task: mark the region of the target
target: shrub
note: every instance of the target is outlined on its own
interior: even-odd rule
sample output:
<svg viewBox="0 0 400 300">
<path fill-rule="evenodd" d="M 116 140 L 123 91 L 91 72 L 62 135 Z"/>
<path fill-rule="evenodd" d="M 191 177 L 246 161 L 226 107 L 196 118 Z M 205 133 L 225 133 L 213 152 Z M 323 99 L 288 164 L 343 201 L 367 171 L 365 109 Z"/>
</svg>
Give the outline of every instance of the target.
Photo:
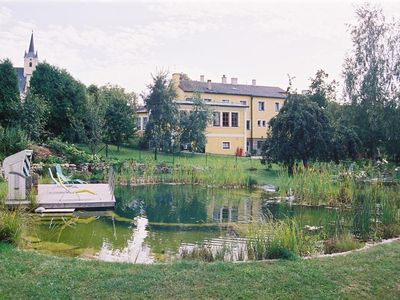
<svg viewBox="0 0 400 300">
<path fill-rule="evenodd" d="M 16 211 L 0 211 L 0 241 L 10 243 L 16 245 L 20 244 L 22 231 L 23 223 L 23 219 L 20 212 Z"/>
<path fill-rule="evenodd" d="M 324 241 L 324 253 L 327 254 L 337 253 L 349 251 L 361 248 L 363 244 L 361 243 L 353 237 L 349 235 L 344 235 L 338 238 L 335 238 Z"/>
<path fill-rule="evenodd" d="M 75 145 L 64 142 L 56 138 L 55 139 L 51 139 L 47 142 L 49 147 L 55 152 L 60 155 L 64 156 L 69 162 L 77 164 L 88 162 L 95 162 L 99 160 L 97 156 L 93 156 L 88 154 L 84 151 L 78 149 Z"/>
<path fill-rule="evenodd" d="M 0 160 L 5 158 L 5 157 L 18 152 L 25 149 L 29 147 L 30 143 L 25 132 L 21 128 L 17 127 L 9 127 L 5 128 L 0 127 Z"/>
</svg>

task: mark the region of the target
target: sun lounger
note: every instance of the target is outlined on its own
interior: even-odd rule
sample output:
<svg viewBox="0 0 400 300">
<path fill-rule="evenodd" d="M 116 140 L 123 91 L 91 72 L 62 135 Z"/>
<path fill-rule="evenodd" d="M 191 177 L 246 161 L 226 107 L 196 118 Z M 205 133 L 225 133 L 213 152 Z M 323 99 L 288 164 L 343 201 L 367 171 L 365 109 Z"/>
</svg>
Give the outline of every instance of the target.
<svg viewBox="0 0 400 300">
<path fill-rule="evenodd" d="M 58 163 L 56 166 L 56 172 L 57 174 L 61 179 L 64 183 L 69 184 L 86 184 L 88 183 L 79 179 L 73 179 L 64 175 L 62 171 L 62 169 L 60 165 Z"/>
</svg>

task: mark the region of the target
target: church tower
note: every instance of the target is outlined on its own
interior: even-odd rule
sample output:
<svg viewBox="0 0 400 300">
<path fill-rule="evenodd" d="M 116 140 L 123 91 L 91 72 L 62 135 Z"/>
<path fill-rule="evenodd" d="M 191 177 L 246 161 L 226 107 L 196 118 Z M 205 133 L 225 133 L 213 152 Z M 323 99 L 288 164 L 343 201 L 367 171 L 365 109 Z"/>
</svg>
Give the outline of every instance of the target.
<svg viewBox="0 0 400 300">
<path fill-rule="evenodd" d="M 33 72 L 35 70 L 38 63 L 38 55 L 37 50 L 35 54 L 35 51 L 34 46 L 33 31 L 32 32 L 28 52 L 25 51 L 24 60 L 24 69 L 23 74 L 26 79 L 25 90 L 29 87 L 29 82 Z"/>
</svg>

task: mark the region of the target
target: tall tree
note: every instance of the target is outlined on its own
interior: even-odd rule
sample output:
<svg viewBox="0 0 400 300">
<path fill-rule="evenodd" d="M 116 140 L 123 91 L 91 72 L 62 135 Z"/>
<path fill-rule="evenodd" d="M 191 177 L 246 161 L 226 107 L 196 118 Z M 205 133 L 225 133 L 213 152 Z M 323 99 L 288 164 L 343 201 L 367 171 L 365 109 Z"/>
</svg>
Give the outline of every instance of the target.
<svg viewBox="0 0 400 300">
<path fill-rule="evenodd" d="M 60 136 L 68 141 L 83 141 L 85 132 L 84 127 L 86 116 L 86 89 L 84 85 L 75 79 L 66 71 L 46 63 L 39 64 L 34 72 L 30 81 L 30 88 L 33 93 L 43 98 L 48 103 L 49 111 L 49 118 L 45 129 L 50 133 L 56 136 Z"/>
<path fill-rule="evenodd" d="M 105 99 L 101 97 L 100 89 L 94 85 L 90 85 L 87 90 L 88 92 L 88 98 L 86 111 L 87 115 L 85 122 L 85 142 L 88 146 L 93 156 L 96 152 L 97 148 L 103 141 L 105 125 L 106 103 Z"/>
<path fill-rule="evenodd" d="M 19 119 L 21 108 L 21 104 L 18 85 L 18 81 L 16 73 L 10 60 L 9 59 L 5 59 L 0 62 L 0 125 L 4 127 L 14 125 L 19 123 Z"/>
<path fill-rule="evenodd" d="M 47 102 L 40 96 L 39 96 L 29 91 L 28 92 L 23 104 L 22 117 L 21 123 L 23 127 L 27 133 L 29 139 L 33 141 L 40 142 L 45 140 L 47 136 L 46 130 L 45 130 L 47 122 L 49 115 L 49 110 Z"/>
<path fill-rule="evenodd" d="M 385 108 L 393 102 L 399 102 L 400 70 L 400 28 L 397 22 L 387 23 L 381 10 L 366 4 L 356 9 L 357 24 L 350 27 L 353 45 L 353 49 L 350 56 L 346 58 L 344 66 L 345 90 L 346 99 L 354 106 L 353 124 L 357 124 L 357 132 L 369 157 L 376 158 L 379 152 L 378 147 L 384 145 L 388 137 L 383 129 L 387 120 L 383 119 Z"/>
<path fill-rule="evenodd" d="M 280 162 L 285 164 L 288 168 L 289 175 L 293 175 L 293 166 L 297 160 L 303 161 L 304 166 L 307 167 L 309 159 L 315 159 L 324 160 L 328 159 L 329 155 L 328 149 L 330 140 L 328 119 L 325 114 L 323 109 L 319 107 L 316 103 L 310 100 L 307 96 L 295 94 L 289 94 L 279 114 L 270 120 L 268 136 L 265 143 L 263 154 L 264 161 Z"/>
<path fill-rule="evenodd" d="M 338 83 L 334 80 L 330 82 L 327 81 L 329 76 L 325 71 L 321 69 L 322 70 L 318 70 L 314 78 L 310 78 L 311 82 L 309 88 L 308 93 L 310 100 L 316 103 L 321 107 L 327 107 L 328 103 L 336 99 L 336 90 Z"/>
<path fill-rule="evenodd" d="M 144 138 L 151 147 L 154 147 L 155 155 L 155 159 L 157 159 L 157 153 L 158 149 L 171 150 L 171 147 L 178 137 L 178 131 L 179 113 L 177 104 L 174 101 L 177 95 L 173 82 L 167 78 L 167 73 L 160 72 L 160 73 L 153 77 L 153 83 L 148 86 L 149 94 L 144 96 L 145 107 L 149 113 L 149 119 L 145 131 Z"/>
<path fill-rule="evenodd" d="M 196 93 L 192 99 L 193 103 L 193 108 L 189 111 L 180 110 L 180 119 L 179 123 L 180 133 L 180 144 L 191 144 L 192 151 L 199 152 L 204 152 L 205 147 L 206 143 L 206 136 L 205 131 L 207 126 L 210 119 L 210 112 L 200 94 Z"/>
<path fill-rule="evenodd" d="M 136 120 L 135 115 L 136 110 L 133 104 L 132 94 L 127 94 L 123 88 L 116 86 L 105 86 L 100 89 L 101 96 L 106 105 L 105 114 L 105 129 L 104 131 L 106 143 L 116 144 L 119 150 L 120 145 L 134 135 L 136 130 L 135 121 Z"/>
</svg>

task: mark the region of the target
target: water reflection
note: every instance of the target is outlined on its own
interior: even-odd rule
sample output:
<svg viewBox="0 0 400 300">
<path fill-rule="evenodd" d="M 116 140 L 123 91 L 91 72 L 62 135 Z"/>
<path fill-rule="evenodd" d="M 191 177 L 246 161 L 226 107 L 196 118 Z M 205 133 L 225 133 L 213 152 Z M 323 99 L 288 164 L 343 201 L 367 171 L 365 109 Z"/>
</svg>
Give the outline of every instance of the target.
<svg viewBox="0 0 400 300">
<path fill-rule="evenodd" d="M 314 225 L 322 225 L 335 214 L 335 210 L 318 209 L 280 204 L 275 204 L 268 202 L 271 195 L 258 191 L 217 189 L 212 189 L 198 186 L 164 185 L 153 186 L 127 187 L 117 187 L 116 192 L 117 203 L 114 212 L 108 212 L 99 217 L 97 212 L 81 214 L 67 221 L 60 219 L 48 217 L 40 220 L 35 227 L 34 234 L 41 242 L 32 243 L 34 249 L 58 255 L 83 256 L 94 256 L 102 260 L 111 261 L 138 263 L 151 263 L 155 261 L 165 261 L 174 259 L 184 249 L 194 245 L 203 244 L 213 247 L 223 244 L 241 250 L 240 246 L 245 238 L 245 227 L 240 224 L 247 224 L 254 220 L 258 221 L 266 215 L 272 215 L 276 218 L 294 217 L 301 218 L 303 224 Z M 243 230 L 239 232 L 236 230 L 239 226 Z"/>
<path fill-rule="evenodd" d="M 127 246 L 121 250 L 113 248 L 112 244 L 106 241 L 104 241 L 102 246 L 97 256 L 101 260 L 113 262 L 122 262 L 137 263 L 148 264 L 153 262 L 154 260 L 151 254 L 151 250 L 149 246 L 144 243 L 145 239 L 148 235 L 147 226 L 148 222 L 147 218 L 140 217 L 135 220 L 136 222 L 136 227 L 133 231 L 133 234 L 131 239 L 127 241 Z"/>
</svg>

